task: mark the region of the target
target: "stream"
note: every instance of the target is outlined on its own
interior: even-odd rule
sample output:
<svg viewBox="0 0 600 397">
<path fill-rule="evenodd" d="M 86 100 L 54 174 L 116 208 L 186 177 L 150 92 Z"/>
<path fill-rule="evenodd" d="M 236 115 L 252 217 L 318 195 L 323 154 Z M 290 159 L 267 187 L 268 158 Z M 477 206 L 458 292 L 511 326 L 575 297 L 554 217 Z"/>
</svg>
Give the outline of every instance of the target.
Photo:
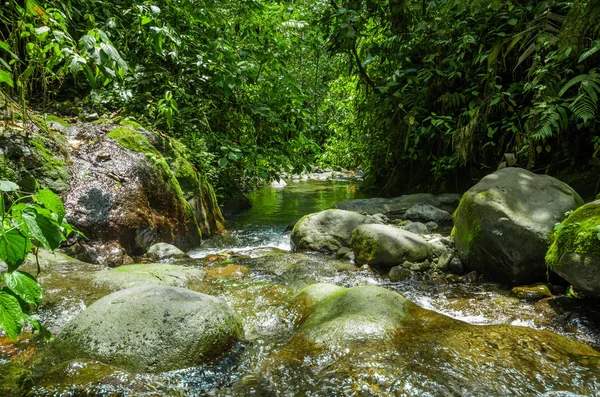
<svg viewBox="0 0 600 397">
<path fill-rule="evenodd" d="M 326 209 L 338 202 L 363 197 L 355 181 L 295 181 L 283 188 L 265 187 L 249 194 L 253 208 L 228 220 L 228 234 L 205 240 L 202 247 L 189 252 L 191 258 L 176 263 L 203 269 L 208 277 L 189 283 L 188 288 L 222 298 L 229 303 L 242 318 L 245 337 L 230 353 L 210 364 L 158 374 L 114 374 L 99 382 L 76 384 L 62 373 L 62 380 L 50 379 L 47 387 L 34 386 L 45 371 L 62 361 L 48 344 L 41 343 L 26 333 L 13 345 L 0 342 L 0 378 L 5 383 L 0 395 L 21 395 L 10 384 L 18 385 L 26 395 L 44 396 L 115 395 L 234 396 L 290 396 L 487 395 L 491 389 L 494 395 L 534 395 L 546 390 L 558 395 L 593 395 L 600 392 L 600 371 L 597 366 L 566 369 L 546 380 L 536 379 L 526 367 L 514 374 L 514 368 L 497 368 L 498 385 L 490 389 L 480 389 L 473 379 L 479 369 L 469 362 L 458 368 L 446 363 L 433 362 L 415 346 L 412 364 L 396 365 L 395 353 L 383 342 L 379 351 L 326 351 L 301 361 L 287 358 L 286 347 L 293 336 L 298 315 L 290 303 L 301 288 L 316 283 L 329 283 L 347 287 L 373 285 L 399 292 L 419 306 L 473 325 L 503 324 L 551 331 L 582 342 L 596 349 L 600 348 L 600 309 L 596 303 L 574 303 L 564 298 L 538 302 L 519 300 L 499 285 L 490 283 L 431 282 L 417 278 L 393 283 L 385 276 L 334 257 L 316 253 L 291 253 L 288 227 L 304 215 Z M 42 320 L 54 334 L 89 304 L 106 294 L 107 290 L 90 281 L 91 275 L 101 270 L 96 266 L 71 262 L 67 270 L 57 261 L 54 270 L 39 277 L 46 294 L 40 312 Z M 580 388 L 576 390 L 565 389 L 561 382 L 572 382 Z M 438 351 L 440 346 L 424 347 L 424 351 Z M 558 287 L 554 290 L 559 296 L 565 290 Z M 415 345 L 420 340 L 418 335 L 413 337 Z M 438 377 L 440 371 L 451 375 Z"/>
</svg>

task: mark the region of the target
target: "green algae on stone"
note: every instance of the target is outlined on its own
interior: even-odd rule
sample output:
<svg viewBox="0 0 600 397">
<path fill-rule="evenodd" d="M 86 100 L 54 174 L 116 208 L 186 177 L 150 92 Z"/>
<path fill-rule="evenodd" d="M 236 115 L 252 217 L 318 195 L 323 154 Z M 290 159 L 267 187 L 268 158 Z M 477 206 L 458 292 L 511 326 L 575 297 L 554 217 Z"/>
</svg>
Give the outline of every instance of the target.
<svg viewBox="0 0 600 397">
<path fill-rule="evenodd" d="M 261 369 L 261 375 L 266 379 L 285 379 L 285 382 L 271 383 L 273 393 L 295 395 L 307 390 L 316 392 L 326 390 L 332 385 L 348 394 L 381 396 L 400 395 L 431 395 L 537 395 L 568 390 L 574 393 L 597 394 L 600 390 L 598 361 L 600 353 L 585 345 L 550 332 L 509 325 L 472 325 L 420 307 L 391 291 L 376 286 L 362 286 L 327 294 L 309 313 L 303 313 L 301 324 L 287 346 L 271 354 Z"/>
<path fill-rule="evenodd" d="M 600 296 L 600 239 L 598 235 L 600 231 L 600 200 L 587 204 L 577 209 L 566 219 L 555 227 L 554 231 L 550 233 L 551 244 L 546 254 L 546 262 L 549 267 L 580 290 L 593 295 Z"/>
<path fill-rule="evenodd" d="M 163 395 L 159 385 L 153 385 L 151 381 L 147 382 L 142 382 L 133 375 L 119 368 L 93 360 L 83 359 L 76 359 L 56 365 L 44 374 L 43 378 L 27 393 L 27 397 L 50 396 L 90 396 L 155 395 Z"/>
<path fill-rule="evenodd" d="M 95 273 L 93 277 L 94 282 L 109 289 L 111 291 L 146 285 L 162 285 L 189 288 L 191 284 L 196 283 L 204 279 L 205 275 L 204 271 L 199 269 L 180 265 L 157 263 L 150 264 L 141 264 L 125 265 Z"/>
<path fill-rule="evenodd" d="M 146 154 L 147 155 L 152 154 L 160 156 L 160 154 L 156 148 L 150 143 L 146 137 L 139 132 L 129 128 L 121 127 L 114 129 L 106 135 L 107 137 L 115 140 L 123 146 L 134 151 Z"/>
</svg>

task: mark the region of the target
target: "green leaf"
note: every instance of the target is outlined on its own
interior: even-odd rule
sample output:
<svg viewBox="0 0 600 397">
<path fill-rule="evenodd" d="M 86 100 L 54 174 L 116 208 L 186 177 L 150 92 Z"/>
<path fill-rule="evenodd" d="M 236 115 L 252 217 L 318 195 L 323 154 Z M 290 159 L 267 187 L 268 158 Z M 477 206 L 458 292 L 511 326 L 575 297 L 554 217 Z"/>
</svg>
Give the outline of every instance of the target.
<svg viewBox="0 0 600 397">
<path fill-rule="evenodd" d="M 36 315 L 32 315 L 24 313 L 24 317 L 26 321 L 32 324 L 34 328 L 38 331 L 40 336 L 46 341 L 50 340 L 52 336 L 49 330 L 44 327 L 41 323 L 38 316 Z"/>
<path fill-rule="evenodd" d="M 26 225 L 30 236 L 40 242 L 46 249 L 53 250 L 59 246 L 62 241 L 62 234 L 58 226 L 52 223 L 49 219 L 38 212 L 30 210 L 22 213 L 22 218 Z"/>
<path fill-rule="evenodd" d="M 0 70 L 0 83 L 6 83 L 8 86 L 13 87 L 14 87 L 14 83 L 12 79 L 11 73 L 3 70 Z"/>
<path fill-rule="evenodd" d="M 30 240 L 23 235 L 18 229 L 13 229 L 0 235 L 0 257 L 8 266 L 10 271 L 14 270 L 20 266 L 23 262 L 30 250 L 31 246 Z"/>
<path fill-rule="evenodd" d="M 19 188 L 20 187 L 16 184 L 10 181 L 2 180 L 0 180 L 0 191 L 3 192 L 10 192 L 17 191 Z"/>
<path fill-rule="evenodd" d="M 73 74 L 77 74 L 83 67 L 83 66 L 87 64 L 86 60 L 82 57 L 80 55 L 74 54 L 70 62 L 68 67 L 70 72 Z"/>
<path fill-rule="evenodd" d="M 593 47 L 581 55 L 579 59 L 578 58 L 578 63 L 580 63 L 597 52 L 600 51 L 600 41 L 598 40 L 597 40 L 593 43 L 595 44 L 594 47 Z"/>
<path fill-rule="evenodd" d="M 79 40 L 79 47 L 86 50 L 86 51 L 91 52 L 95 47 L 96 43 L 96 39 L 93 37 L 89 35 L 83 35 Z"/>
<path fill-rule="evenodd" d="M 42 297 L 42 291 L 40 286 L 34 277 L 28 273 L 17 271 L 7 272 L 4 277 L 7 287 L 13 292 L 26 302 L 37 306 L 41 303 Z"/>
<path fill-rule="evenodd" d="M 219 166 L 223 168 L 224 167 L 228 164 L 228 159 L 224 157 L 222 158 L 218 161 Z"/>
<path fill-rule="evenodd" d="M 7 334 L 11 339 L 15 339 L 21 331 L 25 318 L 24 314 L 17 299 L 13 296 L 4 291 L 0 291 L 0 326 Z"/>
<path fill-rule="evenodd" d="M 512 26 L 516 25 L 518 21 L 516 20 L 518 19 L 513 18 L 509 20 L 508 19 L 507 23 Z"/>
<path fill-rule="evenodd" d="M 48 189 L 43 189 L 38 191 L 35 195 L 35 199 L 46 208 L 58 215 L 58 223 L 61 223 L 66 213 L 63 203 L 59 196 L 52 191 Z"/>
</svg>

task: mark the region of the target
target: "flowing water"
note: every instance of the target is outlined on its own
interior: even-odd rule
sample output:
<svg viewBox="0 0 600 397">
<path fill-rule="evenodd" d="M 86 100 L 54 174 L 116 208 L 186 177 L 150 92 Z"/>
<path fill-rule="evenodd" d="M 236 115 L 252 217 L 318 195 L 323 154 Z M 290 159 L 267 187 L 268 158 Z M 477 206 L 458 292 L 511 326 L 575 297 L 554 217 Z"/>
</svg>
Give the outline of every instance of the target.
<svg viewBox="0 0 600 397">
<path fill-rule="evenodd" d="M 482 361 L 458 341 L 448 346 L 440 345 L 440 330 L 417 332 L 406 340 L 363 346 L 339 346 L 305 355 L 290 347 L 300 314 L 291 302 L 300 289 L 314 283 L 331 283 L 346 287 L 376 285 L 399 292 L 421 307 L 475 325 L 501 324 L 549 330 L 596 348 L 600 347 L 600 310 L 595 303 L 573 303 L 568 300 L 533 302 L 519 300 L 498 285 L 485 283 L 435 283 L 414 279 L 393 283 L 384 276 L 342 260 L 316 253 L 291 253 L 288 228 L 303 215 L 325 209 L 340 201 L 363 197 L 353 181 L 300 181 L 281 188 L 266 187 L 251 193 L 252 209 L 229 219 L 229 233 L 205 241 L 203 246 L 189 253 L 192 259 L 180 263 L 204 269 L 208 277 L 187 287 L 225 299 L 243 319 L 245 338 L 229 354 L 210 364 L 161 374 L 114 375 L 96 383 L 71 384 L 68 375 L 57 381 L 60 387 L 46 389 L 33 386 L 45 371 L 61 361 L 50 348 L 25 336 L 13 347 L 0 343 L 0 374 L 32 395 L 74 395 L 286 396 L 537 395 L 598 395 L 600 391 L 600 370 L 596 356 L 589 362 L 551 366 L 567 357 L 549 355 L 499 328 L 490 328 L 488 344 L 508 357 L 522 355 L 543 355 L 552 373 L 542 374 L 543 368 L 506 366 L 495 362 L 485 346 L 481 351 Z M 70 269 L 46 276 L 47 301 L 41 310 L 42 319 L 55 334 L 81 310 L 107 292 L 89 282 L 89 275 L 98 271 L 97 267 L 70 264 Z M 466 339 L 480 340 L 480 326 L 465 332 Z"/>
</svg>

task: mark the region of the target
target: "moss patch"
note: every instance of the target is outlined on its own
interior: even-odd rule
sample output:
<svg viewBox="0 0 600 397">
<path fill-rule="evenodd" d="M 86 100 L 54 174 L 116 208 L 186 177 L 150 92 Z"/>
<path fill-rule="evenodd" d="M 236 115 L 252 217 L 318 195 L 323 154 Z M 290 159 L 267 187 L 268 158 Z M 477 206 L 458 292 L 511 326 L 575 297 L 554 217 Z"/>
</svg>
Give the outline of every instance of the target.
<svg viewBox="0 0 600 397">
<path fill-rule="evenodd" d="M 600 224 L 600 200 L 581 207 L 572 213 L 563 223 L 558 225 L 550 235 L 550 239 L 551 245 L 545 257 L 547 265 L 552 269 L 560 265 L 561 258 L 567 253 L 574 253 L 586 256 L 600 257 L 600 241 L 597 228 Z"/>
<path fill-rule="evenodd" d="M 116 140 L 118 143 L 127 148 L 134 151 L 146 154 L 152 154 L 162 157 L 156 148 L 140 133 L 132 129 L 124 127 L 120 127 L 113 130 L 107 134 L 107 137 Z"/>
<path fill-rule="evenodd" d="M 143 129 L 144 127 L 140 124 L 135 121 L 131 120 L 124 120 L 120 122 L 120 126 L 125 127 L 138 128 Z"/>
</svg>

